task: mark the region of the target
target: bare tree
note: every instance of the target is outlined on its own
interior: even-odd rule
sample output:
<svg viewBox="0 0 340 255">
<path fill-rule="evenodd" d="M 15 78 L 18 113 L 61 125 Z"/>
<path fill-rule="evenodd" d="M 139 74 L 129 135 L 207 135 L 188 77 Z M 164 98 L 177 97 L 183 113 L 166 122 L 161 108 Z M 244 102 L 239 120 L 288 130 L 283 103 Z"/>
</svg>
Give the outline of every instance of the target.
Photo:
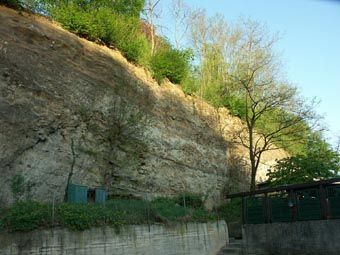
<svg viewBox="0 0 340 255">
<path fill-rule="evenodd" d="M 156 40 L 155 38 L 156 34 L 156 26 L 155 21 L 160 15 L 159 10 L 158 12 L 156 8 L 157 6 L 161 0 L 147 0 L 145 4 L 144 14 L 145 14 L 146 19 L 150 26 L 150 32 L 151 48 L 151 52 L 153 56 L 155 52 L 155 48 Z"/>
<path fill-rule="evenodd" d="M 244 99 L 244 114 L 243 118 L 246 125 L 245 129 L 240 132 L 238 138 L 242 145 L 248 149 L 251 166 L 251 184 L 250 189 L 254 191 L 257 171 L 264 152 L 277 149 L 292 142 L 296 142 L 310 127 L 310 121 L 315 120 L 314 107 L 314 102 L 307 104 L 306 101 L 299 97 L 296 88 L 286 83 L 280 76 L 280 70 L 281 64 L 278 60 L 278 56 L 274 54 L 273 46 L 278 39 L 278 36 L 270 36 L 262 25 L 256 22 L 248 21 L 243 22 L 243 31 L 241 40 L 239 42 L 238 55 L 229 71 L 229 82 L 231 82 L 239 88 L 240 94 Z"/>
<path fill-rule="evenodd" d="M 192 11 L 188 20 L 190 32 L 190 41 L 195 53 L 196 59 L 199 63 L 199 76 L 200 88 L 199 93 L 201 97 L 209 100 L 209 96 L 212 90 L 216 90 L 225 82 L 227 69 L 226 64 L 224 51 L 231 43 L 229 40 L 231 31 L 228 24 L 221 15 L 216 15 L 210 18 L 206 14 L 205 10 L 200 9 Z"/>
<path fill-rule="evenodd" d="M 169 11 L 172 21 L 172 30 L 176 48 L 180 49 L 182 45 L 182 42 L 184 39 L 188 30 L 189 23 L 187 22 L 190 15 L 190 10 L 189 6 L 185 4 L 186 3 L 182 0 L 172 0 Z"/>
<path fill-rule="evenodd" d="M 242 20 L 236 25 L 229 25 L 221 14 L 208 18 L 204 10 L 197 10 L 192 12 L 189 20 L 190 36 L 191 44 L 195 52 L 199 70 L 200 96 L 217 106 L 230 106 L 225 103 L 237 99 L 236 113 L 245 121 L 245 128 L 237 134 L 237 142 L 243 145 L 249 152 L 251 175 L 251 190 L 255 189 L 256 174 L 264 152 L 286 147 L 298 141 L 311 127 L 311 121 L 316 119 L 313 110 L 315 102 L 308 103 L 300 97 L 296 88 L 292 86 L 282 77 L 282 64 L 279 56 L 275 54 L 274 47 L 279 38 L 277 34 L 271 35 L 265 27 L 256 21 Z"/>
</svg>

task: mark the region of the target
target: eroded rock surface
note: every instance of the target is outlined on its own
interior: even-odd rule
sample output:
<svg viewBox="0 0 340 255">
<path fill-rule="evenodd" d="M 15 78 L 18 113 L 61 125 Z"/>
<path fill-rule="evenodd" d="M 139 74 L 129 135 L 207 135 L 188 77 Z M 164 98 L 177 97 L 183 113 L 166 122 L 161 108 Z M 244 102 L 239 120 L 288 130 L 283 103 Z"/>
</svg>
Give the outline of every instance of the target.
<svg viewBox="0 0 340 255">
<path fill-rule="evenodd" d="M 187 96 L 175 85 L 168 83 L 158 86 L 144 69 L 130 64 L 116 51 L 79 38 L 43 18 L 19 13 L 0 6 L 0 185 L 2 189 L 0 193 L 0 201 L 7 203 L 13 200 L 10 184 L 14 175 L 22 175 L 31 188 L 29 196 L 46 201 L 63 200 L 68 179 L 75 183 L 93 186 L 105 186 L 111 194 L 131 195 L 146 198 L 164 195 L 172 195 L 184 191 L 202 193 L 207 200 L 208 206 L 219 200 L 223 191 L 236 191 L 244 189 L 248 186 L 246 175 L 247 152 L 239 146 L 232 143 L 233 134 L 242 124 L 239 119 L 230 116 L 226 109 L 217 110 L 200 100 Z M 147 120 L 141 124 L 131 121 L 132 125 L 140 125 L 137 131 L 145 133 L 142 150 L 134 139 L 130 143 L 126 125 L 132 112 L 142 113 Z M 264 155 L 263 168 L 285 155 L 282 151 Z M 128 102 L 128 107 L 122 107 L 122 102 Z M 121 133 L 117 134 L 117 126 L 121 126 Z M 131 131 L 131 136 L 137 135 Z"/>
</svg>

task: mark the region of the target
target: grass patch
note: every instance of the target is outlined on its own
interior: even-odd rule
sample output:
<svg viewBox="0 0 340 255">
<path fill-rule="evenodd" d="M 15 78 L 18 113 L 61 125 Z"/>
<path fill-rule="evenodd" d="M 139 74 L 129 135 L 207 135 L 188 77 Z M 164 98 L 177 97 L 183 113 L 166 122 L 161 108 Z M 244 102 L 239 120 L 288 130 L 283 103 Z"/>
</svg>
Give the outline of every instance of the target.
<svg viewBox="0 0 340 255">
<path fill-rule="evenodd" d="M 154 222 L 154 212 L 153 212 L 149 202 L 143 200 L 129 199 L 113 199 L 115 200 L 108 201 L 105 205 L 107 209 L 111 211 L 115 211 L 122 215 L 124 215 L 123 220 L 124 224 L 147 224 L 151 222 Z"/>
<path fill-rule="evenodd" d="M 156 222 L 160 223 L 193 222 L 205 222 L 217 219 L 216 215 L 201 208 L 185 207 L 176 202 L 178 198 L 158 198 L 151 202 L 134 199 L 125 199 L 124 198 L 108 200 L 105 204 L 98 204 L 90 203 L 86 204 L 64 203 L 57 204 L 53 212 L 51 204 L 32 201 L 18 202 L 14 204 L 9 208 L 4 209 L 0 209 L 0 229 L 11 232 L 23 231 L 29 231 L 40 228 L 48 228 L 58 226 L 80 231 L 88 229 L 92 227 L 107 226 L 111 226 L 118 229 L 124 225 L 152 224 Z"/>
<path fill-rule="evenodd" d="M 152 202 L 152 207 L 156 214 L 158 218 L 162 221 L 174 221 L 178 220 L 182 221 L 188 214 L 188 212 L 187 208 L 185 208 L 177 204 L 174 199 L 168 198 L 158 198 Z"/>
<path fill-rule="evenodd" d="M 11 208 L 2 210 L 0 221 L 0 229 L 7 229 L 12 232 L 19 231 L 30 231 L 36 229 L 40 227 L 48 227 L 51 225 L 51 221 L 50 221 L 52 213 L 51 208 L 49 205 L 43 203 L 30 201 L 31 202 L 19 202 L 14 204 Z"/>
</svg>

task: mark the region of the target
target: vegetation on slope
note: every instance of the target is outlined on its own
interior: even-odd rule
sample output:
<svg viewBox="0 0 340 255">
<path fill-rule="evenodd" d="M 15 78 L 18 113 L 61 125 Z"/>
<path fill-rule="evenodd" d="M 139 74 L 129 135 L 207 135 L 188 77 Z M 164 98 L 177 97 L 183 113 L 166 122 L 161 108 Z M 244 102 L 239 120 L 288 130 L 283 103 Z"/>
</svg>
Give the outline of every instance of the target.
<svg viewBox="0 0 340 255">
<path fill-rule="evenodd" d="M 304 100 L 283 74 L 280 58 L 273 49 L 279 37 L 270 33 L 267 28 L 257 22 L 249 20 L 241 20 L 237 25 L 230 25 L 220 14 L 213 17 L 207 17 L 204 10 L 193 11 L 188 9 L 182 4 L 173 9 L 174 19 L 184 17 L 182 27 L 188 27 L 187 39 L 190 43 L 191 50 L 186 49 L 176 41 L 177 48 L 173 47 L 167 40 L 154 34 L 155 28 L 153 23 L 147 24 L 140 19 L 143 12 L 149 12 L 148 16 L 155 16 L 154 12 L 146 9 L 144 0 L 68 0 L 1 0 L 0 3 L 15 8 L 28 10 L 48 16 L 56 20 L 66 29 L 90 40 L 100 42 L 120 50 L 127 59 L 148 68 L 159 83 L 165 78 L 175 83 L 181 84 L 184 91 L 189 94 L 203 98 L 216 107 L 227 107 L 231 113 L 241 118 L 246 123 L 246 128 L 238 134 L 237 141 L 249 151 L 251 170 L 251 189 L 255 189 L 255 179 L 258 167 L 264 152 L 280 148 L 288 150 L 292 156 L 303 155 L 309 159 L 307 141 L 309 136 L 315 135 L 314 122 L 318 119 L 314 111 L 314 103 Z M 326 147 L 331 150 L 330 144 L 325 143 Z M 148 0 L 148 6 L 152 6 Z"/>
<path fill-rule="evenodd" d="M 203 195 L 190 193 L 182 193 L 172 198 L 160 197 L 151 201 L 129 198 L 112 198 L 104 203 L 88 203 L 84 204 L 80 203 L 45 203 L 32 200 L 30 196 L 29 185 L 22 176 L 18 175 L 12 179 L 11 186 L 11 190 L 14 195 L 16 202 L 7 208 L 0 207 L 0 230 L 12 232 L 23 231 L 31 231 L 40 228 L 49 228 L 58 226 L 80 231 L 88 229 L 92 227 L 109 226 L 119 229 L 122 225 L 145 224 L 152 224 L 157 223 L 168 224 L 194 222 L 204 222 L 221 219 L 232 220 L 239 219 L 239 210 L 240 203 L 225 205 L 208 212 L 204 207 Z"/>
<path fill-rule="evenodd" d="M 152 47 L 147 35 L 150 33 L 150 25 L 140 20 L 140 15 L 143 10 L 144 4 L 144 0 L 106 0 L 102 1 L 94 0 L 90 1 L 80 0 L 72 0 L 68 1 L 60 0 L 1 0 L 0 2 L 10 7 L 28 10 L 48 16 L 59 22 L 66 29 L 86 39 L 103 43 L 110 47 L 117 48 L 130 61 L 144 66 L 150 70 L 156 79 L 160 82 L 165 78 L 175 83 L 181 83 L 186 76 L 189 70 L 190 55 L 188 51 L 175 49 L 163 38 L 157 37 L 158 43 L 155 52 L 151 52 Z"/>
<path fill-rule="evenodd" d="M 84 230 L 92 227 L 105 226 L 111 226 L 119 229 L 120 226 L 131 224 L 145 224 L 160 223 L 167 224 L 179 222 L 183 223 L 188 222 L 205 222 L 218 219 L 216 213 L 205 211 L 202 200 L 199 196 L 191 194 L 185 194 L 186 200 L 186 205 L 178 201 L 183 201 L 183 195 L 173 198 L 159 198 L 150 202 L 142 200 L 130 199 L 113 199 L 108 201 L 104 204 L 95 204 L 91 203 L 85 204 L 63 203 L 55 205 L 27 200 L 15 202 L 10 208 L 0 209 L 0 229 L 13 232 L 18 231 L 30 231 L 39 228 L 46 228 L 60 226 L 75 230 Z"/>
</svg>

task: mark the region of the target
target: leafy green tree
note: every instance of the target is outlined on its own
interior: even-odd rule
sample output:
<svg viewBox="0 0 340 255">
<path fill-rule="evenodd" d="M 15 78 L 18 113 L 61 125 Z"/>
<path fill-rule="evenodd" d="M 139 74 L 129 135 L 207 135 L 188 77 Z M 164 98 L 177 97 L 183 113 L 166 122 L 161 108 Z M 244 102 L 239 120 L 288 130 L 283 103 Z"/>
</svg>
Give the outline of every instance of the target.
<svg viewBox="0 0 340 255">
<path fill-rule="evenodd" d="M 172 83 L 180 84 L 187 76 L 190 70 L 190 62 L 192 54 L 190 50 L 181 50 L 173 49 L 171 45 L 167 43 L 163 43 L 163 45 L 157 51 L 154 55 L 151 60 L 150 66 L 154 76 L 158 82 L 161 82 L 164 78 L 168 78 Z"/>
<path fill-rule="evenodd" d="M 306 154 L 302 154 L 290 157 L 280 160 L 274 168 L 267 173 L 269 183 L 274 186 L 279 185 L 300 183 L 337 177 L 340 170 L 340 154 L 332 149 L 328 143 L 327 143 L 316 134 L 311 134 L 311 135 L 306 144 Z"/>
</svg>

